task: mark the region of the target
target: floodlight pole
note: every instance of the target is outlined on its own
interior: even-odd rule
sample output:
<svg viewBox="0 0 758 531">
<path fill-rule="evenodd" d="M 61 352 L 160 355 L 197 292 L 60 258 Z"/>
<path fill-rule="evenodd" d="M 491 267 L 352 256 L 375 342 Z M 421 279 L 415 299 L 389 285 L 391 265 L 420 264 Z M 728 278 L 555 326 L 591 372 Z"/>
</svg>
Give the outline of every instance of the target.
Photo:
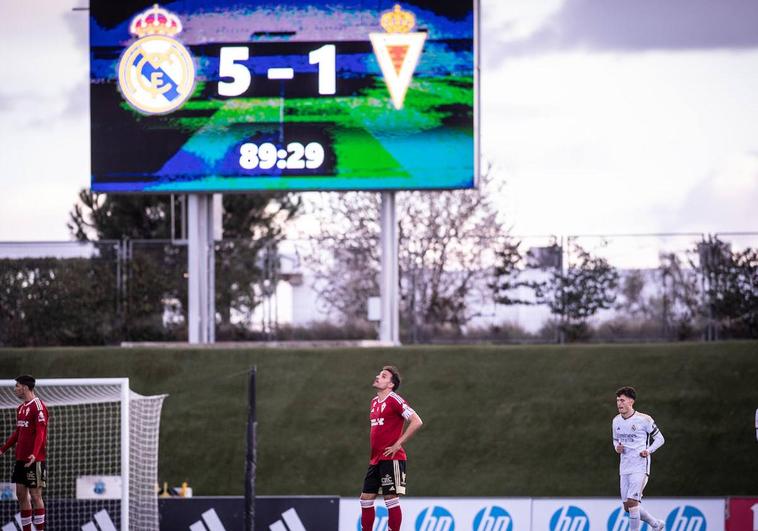
<svg viewBox="0 0 758 531">
<path fill-rule="evenodd" d="M 394 345 L 399 345 L 399 274 L 398 245 L 398 228 L 395 195 L 395 191 L 382 191 L 381 196 L 381 277 L 380 281 L 381 311 L 380 331 L 379 338 L 382 342 Z"/>
<path fill-rule="evenodd" d="M 190 194 L 188 208 L 188 297 L 189 301 L 188 316 L 188 339 L 190 344 L 215 343 L 215 276 L 214 243 L 214 204 L 212 194 Z"/>
</svg>

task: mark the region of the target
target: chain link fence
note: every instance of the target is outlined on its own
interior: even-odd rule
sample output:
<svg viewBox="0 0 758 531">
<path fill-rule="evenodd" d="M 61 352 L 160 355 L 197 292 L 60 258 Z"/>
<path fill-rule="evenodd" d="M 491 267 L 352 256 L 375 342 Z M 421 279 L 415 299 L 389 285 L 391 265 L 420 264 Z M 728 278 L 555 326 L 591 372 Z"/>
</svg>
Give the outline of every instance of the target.
<svg viewBox="0 0 758 531">
<path fill-rule="evenodd" d="M 400 243 L 401 340 L 406 343 L 713 340 L 758 337 L 758 232 L 711 234 L 550 235 L 450 241 L 444 246 Z M 90 242 L 0 242 L 0 346 L 73 345 L 117 344 L 123 341 L 185 341 L 187 337 L 187 246 L 184 240 L 127 240 Z M 347 239 L 291 240 L 265 244 L 251 240 L 215 241 L 217 341 L 375 339 L 378 334 L 378 316 L 371 314 L 372 300 L 379 296 L 379 242 Z"/>
</svg>

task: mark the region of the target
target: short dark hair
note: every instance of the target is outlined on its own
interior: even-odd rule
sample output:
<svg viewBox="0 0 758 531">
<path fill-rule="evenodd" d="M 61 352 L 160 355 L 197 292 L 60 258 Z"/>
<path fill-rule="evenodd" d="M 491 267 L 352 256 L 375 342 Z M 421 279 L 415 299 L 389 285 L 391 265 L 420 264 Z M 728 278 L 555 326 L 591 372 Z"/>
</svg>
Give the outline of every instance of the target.
<svg viewBox="0 0 758 531">
<path fill-rule="evenodd" d="M 31 375 L 25 374 L 26 375 L 21 375 L 15 378 L 16 382 L 22 385 L 26 385 L 30 390 L 34 389 L 36 382 L 35 378 Z"/>
<path fill-rule="evenodd" d="M 397 391 L 399 388 L 401 383 L 401 379 L 399 371 L 397 367 L 389 365 L 387 365 L 382 368 L 382 370 L 386 370 L 391 373 L 392 377 L 393 387 L 393 391 Z"/>
<path fill-rule="evenodd" d="M 633 387 L 629 386 L 625 386 L 620 388 L 616 391 L 616 396 L 618 397 L 622 395 L 632 399 L 632 400 L 636 400 L 636 391 Z"/>
</svg>

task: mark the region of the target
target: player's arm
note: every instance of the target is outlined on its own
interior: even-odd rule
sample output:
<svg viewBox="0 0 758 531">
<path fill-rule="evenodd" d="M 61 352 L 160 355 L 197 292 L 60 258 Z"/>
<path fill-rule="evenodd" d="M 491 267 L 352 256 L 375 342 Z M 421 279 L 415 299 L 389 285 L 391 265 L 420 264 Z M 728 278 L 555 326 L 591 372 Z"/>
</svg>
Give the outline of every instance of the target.
<svg viewBox="0 0 758 531">
<path fill-rule="evenodd" d="M 656 423 L 652 423 L 652 428 L 650 434 L 651 439 L 651 443 L 649 447 L 645 450 L 644 450 L 639 454 L 643 457 L 646 457 L 654 452 L 664 444 L 665 440 L 661 432 L 655 424 Z"/>
<path fill-rule="evenodd" d="M 5 443 L 0 450 L 0 455 L 4 454 L 8 449 L 15 445 L 18 439 L 19 433 L 19 429 L 17 428 L 8 439 Z"/>
<path fill-rule="evenodd" d="M 47 427 L 47 423 L 38 423 L 36 429 L 35 433 L 35 437 L 33 449 L 33 453 L 27 457 L 29 458 L 25 466 L 31 466 L 36 460 L 41 451 L 46 439 Z"/>
<path fill-rule="evenodd" d="M 423 424 L 423 422 L 418 414 L 409 407 L 405 406 L 402 413 L 407 422 L 405 429 L 398 440 L 391 446 L 386 448 L 383 452 L 384 456 L 391 456 L 401 449 L 402 445 L 408 440 L 420 429 Z"/>
<path fill-rule="evenodd" d="M 423 422 L 418 414 L 414 412 L 410 417 L 406 428 L 400 438 L 396 444 L 402 445 L 402 444 L 413 436 L 413 434 L 419 430 L 423 424 Z"/>
<path fill-rule="evenodd" d="M 43 446 L 45 444 L 47 432 L 47 420 L 44 410 L 39 409 L 36 416 L 35 429 L 35 435 L 32 454 L 28 456 L 28 460 L 25 466 L 30 466 L 37 460 L 37 456 L 39 456 Z"/>
<path fill-rule="evenodd" d="M 620 440 L 615 437 L 615 431 L 612 423 L 612 444 L 616 453 L 621 454 L 623 454 L 624 448 L 620 441 Z"/>
</svg>

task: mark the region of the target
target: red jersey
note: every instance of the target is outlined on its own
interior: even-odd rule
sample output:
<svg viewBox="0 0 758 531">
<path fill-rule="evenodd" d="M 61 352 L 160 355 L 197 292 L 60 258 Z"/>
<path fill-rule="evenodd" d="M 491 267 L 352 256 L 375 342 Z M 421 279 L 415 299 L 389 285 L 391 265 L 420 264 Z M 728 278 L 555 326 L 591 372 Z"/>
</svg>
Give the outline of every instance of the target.
<svg viewBox="0 0 758 531">
<path fill-rule="evenodd" d="M 416 412 L 398 395 L 392 392 L 382 401 L 378 396 L 372 399 L 370 413 L 370 441 L 371 451 L 370 464 L 375 464 L 383 460 L 407 460 L 405 450 L 400 450 L 392 456 L 383 456 L 384 450 L 397 442 L 401 435 L 405 420 L 410 419 Z"/>
<path fill-rule="evenodd" d="M 16 448 L 16 459 L 20 461 L 28 461 L 30 455 L 34 455 L 37 461 L 44 461 L 46 457 L 46 443 L 48 420 L 47 408 L 39 398 L 36 397 L 28 402 L 20 405 L 17 410 L 17 428 L 3 446 L 1 451 L 3 453 L 15 444 Z"/>
</svg>

